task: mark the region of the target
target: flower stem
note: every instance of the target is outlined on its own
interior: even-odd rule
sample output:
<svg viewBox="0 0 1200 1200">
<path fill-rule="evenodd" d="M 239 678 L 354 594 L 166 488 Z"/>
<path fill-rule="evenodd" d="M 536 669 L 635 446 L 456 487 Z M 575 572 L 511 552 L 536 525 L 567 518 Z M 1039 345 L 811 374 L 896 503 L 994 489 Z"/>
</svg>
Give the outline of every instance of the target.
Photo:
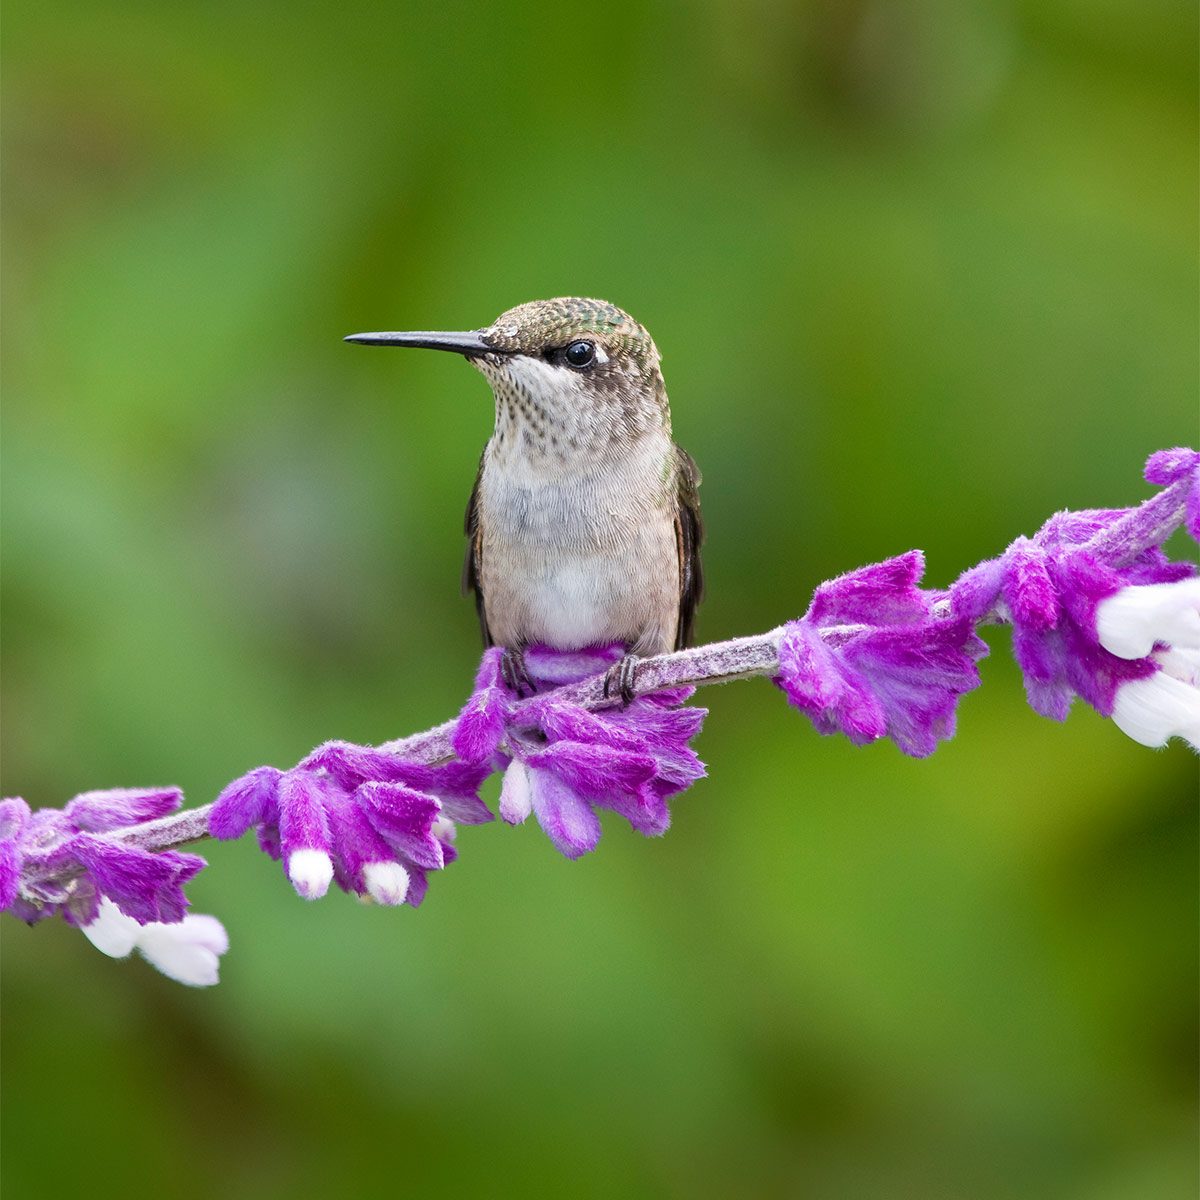
<svg viewBox="0 0 1200 1200">
<path fill-rule="evenodd" d="M 632 692 L 642 695 L 676 687 L 715 684 L 778 673 L 778 651 L 780 628 L 761 635 L 742 637 L 647 658 L 639 661 Z M 209 837 L 208 820 L 210 804 L 112 832 L 109 837 L 149 850 L 165 850 Z M 378 749 L 415 763 L 434 764 L 452 759 L 451 735 L 457 722 L 451 720 L 422 732 L 383 744 Z M 620 704 L 618 696 L 604 696 L 604 672 L 561 689 L 561 698 L 593 711 Z M 514 705 L 513 720 L 518 726 L 523 708 L 534 705 L 532 699 Z"/>
<path fill-rule="evenodd" d="M 1134 508 L 1086 542 L 1086 548 L 1099 560 L 1114 568 L 1126 567 L 1148 547 L 1159 545 L 1183 522 L 1189 490 L 1193 486 L 1191 480 L 1186 478 L 1178 480 L 1156 495 Z"/>
<path fill-rule="evenodd" d="M 636 696 L 678 687 L 716 684 L 760 676 L 773 676 L 779 673 L 779 646 L 783 631 L 781 627 L 763 634 L 732 639 L 643 659 L 638 664 L 632 691 Z M 1120 569 L 1148 547 L 1158 545 L 1183 521 L 1191 481 L 1182 478 L 1133 509 L 1090 540 L 1086 547 L 1100 560 Z M 211 804 L 112 832 L 111 838 L 149 850 L 163 850 L 207 838 Z M 436 764 L 453 758 L 451 737 L 457 721 L 451 720 L 422 732 L 383 744 L 378 749 L 415 763 Z M 604 672 L 559 690 L 561 698 L 591 711 L 616 706 L 620 698 L 604 695 Z M 819 631 L 822 638 L 835 645 L 862 627 L 858 626 L 825 626 Z M 977 621 L 977 625 L 1005 620 L 1004 614 L 991 609 Z M 537 699 L 516 703 L 511 716 L 515 726 L 520 727 L 522 710 Z M 949 619 L 949 605 L 934 606 L 934 619 Z"/>
</svg>

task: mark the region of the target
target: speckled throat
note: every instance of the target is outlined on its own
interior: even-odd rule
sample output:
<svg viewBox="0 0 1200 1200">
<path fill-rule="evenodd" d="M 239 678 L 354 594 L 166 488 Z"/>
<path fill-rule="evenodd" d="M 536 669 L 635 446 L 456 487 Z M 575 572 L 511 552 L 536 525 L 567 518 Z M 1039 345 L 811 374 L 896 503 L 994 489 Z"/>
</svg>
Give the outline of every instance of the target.
<svg viewBox="0 0 1200 1200">
<path fill-rule="evenodd" d="M 631 453 L 635 444 L 647 436 L 670 439 L 670 412 L 660 374 L 649 390 L 640 378 L 631 378 L 619 363 L 604 377 L 580 378 L 531 355 L 515 355 L 495 360 L 485 357 L 472 360 L 490 382 L 495 400 L 495 427 L 488 449 L 492 461 L 522 472 L 536 472 L 550 477 L 606 465 L 611 466 Z M 599 363 L 598 371 L 610 364 Z"/>
</svg>

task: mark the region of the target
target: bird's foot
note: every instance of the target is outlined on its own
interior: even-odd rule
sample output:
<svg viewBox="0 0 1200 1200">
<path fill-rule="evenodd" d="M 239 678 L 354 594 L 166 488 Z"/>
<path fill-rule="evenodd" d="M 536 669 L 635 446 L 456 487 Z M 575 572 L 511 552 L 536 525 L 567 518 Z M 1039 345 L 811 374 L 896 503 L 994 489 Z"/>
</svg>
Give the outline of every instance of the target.
<svg viewBox="0 0 1200 1200">
<path fill-rule="evenodd" d="M 634 697 L 634 690 L 637 668 L 641 661 L 637 655 L 627 654 L 609 669 L 605 676 L 603 687 L 603 695 L 607 698 L 614 694 L 619 696 L 623 705 L 628 705 Z"/>
<path fill-rule="evenodd" d="M 537 689 L 527 670 L 523 650 L 506 648 L 503 653 L 500 666 L 501 676 L 506 687 L 515 693 L 519 700 L 535 694 Z"/>
</svg>

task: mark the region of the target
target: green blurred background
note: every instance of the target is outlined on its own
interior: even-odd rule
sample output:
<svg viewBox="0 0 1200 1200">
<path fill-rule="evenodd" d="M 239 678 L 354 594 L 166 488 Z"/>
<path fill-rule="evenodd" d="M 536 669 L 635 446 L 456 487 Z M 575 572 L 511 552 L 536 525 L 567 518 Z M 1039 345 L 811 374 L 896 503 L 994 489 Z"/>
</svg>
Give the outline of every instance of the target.
<svg viewBox="0 0 1200 1200">
<path fill-rule="evenodd" d="M 473 327 L 525 299 L 579 293 L 613 299 L 648 324 L 664 354 L 678 437 L 704 467 L 709 597 L 698 622 L 702 640 L 764 630 L 803 610 L 817 581 L 918 545 L 938 586 L 1061 508 L 1136 502 L 1147 453 L 1197 436 L 1196 8 L 1182 0 L 934 0 L 564 5 L 129 4 L 9 0 L 5 12 L 4 791 L 46 805 L 91 787 L 178 782 L 196 804 L 257 763 L 290 764 L 327 737 L 376 742 L 444 720 L 462 703 L 479 650 L 472 606 L 457 595 L 462 511 L 491 416 L 486 384 L 453 358 L 348 348 L 339 337 L 362 328 Z M 678 802 L 670 835 L 648 842 L 611 820 L 597 854 L 568 864 L 533 826 L 470 828 L 421 912 L 366 909 L 341 894 L 308 906 L 250 844 L 212 846 L 192 904 L 222 917 L 234 942 L 216 990 L 187 991 L 138 962 L 107 961 L 66 926 L 3 924 L 4 1175 L 10 1197 L 478 1195 L 1189 1198 L 1196 1188 L 1196 759 L 1179 746 L 1152 754 L 1085 709 L 1056 726 L 1027 709 L 1003 632 L 992 631 L 983 688 L 962 705 L 959 737 L 926 762 L 821 738 L 762 681 L 716 691 L 700 746 L 711 775 Z"/>
</svg>

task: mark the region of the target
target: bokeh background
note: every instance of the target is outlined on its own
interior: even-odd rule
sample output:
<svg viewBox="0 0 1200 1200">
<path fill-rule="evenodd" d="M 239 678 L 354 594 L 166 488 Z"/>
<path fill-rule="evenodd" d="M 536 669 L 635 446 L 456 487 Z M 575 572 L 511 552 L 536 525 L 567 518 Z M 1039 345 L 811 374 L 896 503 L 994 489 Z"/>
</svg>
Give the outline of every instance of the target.
<svg viewBox="0 0 1200 1200">
<path fill-rule="evenodd" d="M 343 346 L 340 335 L 365 328 L 473 327 L 521 300 L 567 293 L 608 297 L 647 323 L 663 351 L 678 437 L 704 467 L 709 595 L 698 625 L 703 640 L 766 629 L 800 612 L 821 579 L 917 545 L 939 586 L 1059 508 L 1140 501 L 1145 455 L 1197 436 L 1197 12 L 1183 0 L 857 0 L 503 5 L 161 4 L 9 0 L 5 11 L 4 792 L 55 805 L 89 787 L 178 782 L 197 804 L 259 762 L 287 765 L 330 736 L 373 743 L 442 721 L 463 701 L 479 651 L 472 605 L 458 596 L 462 511 L 491 418 L 486 384 L 457 359 Z M 192 904 L 222 917 L 234 941 L 218 989 L 189 992 L 137 962 L 108 961 L 66 926 L 3 924 L 4 1181 L 16 1197 L 464 1195 L 1160 1198 L 1196 1194 L 1196 759 L 1181 747 L 1149 753 L 1086 709 L 1057 726 L 1027 709 L 1003 631 L 992 631 L 983 687 L 962 705 L 959 736 L 927 762 L 820 737 L 763 681 L 716 690 L 700 747 L 712 774 L 678 802 L 669 836 L 648 842 L 611 820 L 596 855 L 568 864 L 533 827 L 464 829 L 460 857 L 419 912 L 368 909 L 341 895 L 305 905 L 249 843 L 212 846 Z"/>
</svg>

